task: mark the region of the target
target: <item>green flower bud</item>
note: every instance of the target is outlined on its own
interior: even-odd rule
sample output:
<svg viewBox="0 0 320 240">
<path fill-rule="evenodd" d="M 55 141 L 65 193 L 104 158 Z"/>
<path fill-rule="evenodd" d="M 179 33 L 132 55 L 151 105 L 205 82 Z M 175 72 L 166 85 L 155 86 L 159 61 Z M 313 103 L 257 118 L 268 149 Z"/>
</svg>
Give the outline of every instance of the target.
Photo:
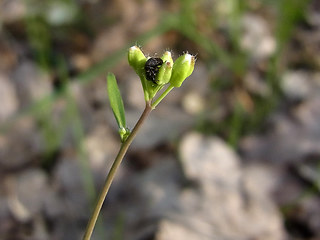
<svg viewBox="0 0 320 240">
<path fill-rule="evenodd" d="M 174 87 L 180 87 L 184 80 L 191 75 L 194 69 L 195 61 L 195 57 L 187 53 L 181 56 L 175 61 L 173 66 L 171 80 L 170 79 L 170 84 Z"/>
<path fill-rule="evenodd" d="M 161 58 L 163 61 L 164 62 L 170 62 L 173 66 L 173 61 L 172 56 L 170 51 L 166 51 Z"/>
<path fill-rule="evenodd" d="M 147 59 L 139 47 L 135 46 L 133 46 L 129 49 L 128 54 L 128 61 L 129 63 L 138 75 L 141 76 L 143 75 L 144 68 L 145 62 L 146 64 Z"/>
<path fill-rule="evenodd" d="M 131 133 L 130 129 L 122 127 L 118 130 L 122 143 L 123 142 L 124 142 L 130 134 Z"/>
<path fill-rule="evenodd" d="M 171 55 L 172 54 L 168 51 L 166 51 L 161 58 L 163 61 L 164 62 L 160 68 L 158 73 L 156 77 L 156 81 L 158 85 L 163 85 L 167 84 L 170 80 L 172 72 L 173 65 L 173 61 Z"/>
</svg>

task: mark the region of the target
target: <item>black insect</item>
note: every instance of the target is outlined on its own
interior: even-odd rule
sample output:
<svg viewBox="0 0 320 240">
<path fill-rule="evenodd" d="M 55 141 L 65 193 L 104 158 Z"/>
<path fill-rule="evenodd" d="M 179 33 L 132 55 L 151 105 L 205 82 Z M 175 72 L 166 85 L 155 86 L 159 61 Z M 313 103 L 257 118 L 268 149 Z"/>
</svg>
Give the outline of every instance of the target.
<svg viewBox="0 0 320 240">
<path fill-rule="evenodd" d="M 160 58 L 149 58 L 146 63 L 145 66 L 146 79 L 153 82 L 153 83 L 157 84 L 156 80 L 156 76 L 160 68 L 163 63 L 163 60 Z"/>
</svg>

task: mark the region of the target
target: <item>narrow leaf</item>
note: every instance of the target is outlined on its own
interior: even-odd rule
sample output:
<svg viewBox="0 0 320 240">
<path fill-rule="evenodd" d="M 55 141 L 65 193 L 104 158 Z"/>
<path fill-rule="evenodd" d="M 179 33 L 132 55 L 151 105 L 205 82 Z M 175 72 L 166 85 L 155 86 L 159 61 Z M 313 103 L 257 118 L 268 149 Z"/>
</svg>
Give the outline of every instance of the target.
<svg viewBox="0 0 320 240">
<path fill-rule="evenodd" d="M 110 104 L 114 115 L 116 119 L 119 129 L 121 128 L 125 128 L 126 126 L 125 114 L 123 102 L 120 93 L 115 76 L 111 73 L 108 73 L 107 80 L 107 89 L 109 97 Z"/>
</svg>

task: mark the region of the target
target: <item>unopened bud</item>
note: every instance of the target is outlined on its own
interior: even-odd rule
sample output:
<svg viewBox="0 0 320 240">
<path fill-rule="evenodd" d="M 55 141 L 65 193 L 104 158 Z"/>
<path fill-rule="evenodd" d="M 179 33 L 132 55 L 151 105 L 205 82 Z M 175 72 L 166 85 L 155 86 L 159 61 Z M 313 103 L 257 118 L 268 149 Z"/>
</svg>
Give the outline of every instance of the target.
<svg viewBox="0 0 320 240">
<path fill-rule="evenodd" d="M 122 142 L 126 141 L 127 137 L 129 136 L 131 132 L 130 129 L 122 127 L 121 126 L 118 131 Z"/>
<path fill-rule="evenodd" d="M 128 61 L 129 63 L 133 68 L 139 76 L 141 76 L 143 72 L 144 66 L 147 60 L 147 59 L 139 47 L 135 46 L 133 46 L 129 49 L 128 54 Z"/>
<path fill-rule="evenodd" d="M 180 87 L 184 80 L 191 75 L 194 69 L 195 61 L 195 57 L 189 54 L 185 54 L 181 56 L 174 62 L 173 66 L 171 79 L 170 82 L 170 84 L 174 87 Z"/>
<path fill-rule="evenodd" d="M 170 51 L 166 51 L 161 58 L 163 61 L 164 62 L 171 62 L 169 63 L 173 64 L 173 61 L 172 56 Z"/>
<path fill-rule="evenodd" d="M 173 61 L 171 55 L 172 54 L 168 51 L 166 51 L 161 58 L 163 61 L 164 62 L 160 68 L 156 78 L 156 81 L 158 85 L 163 85 L 167 84 L 170 80 L 172 72 L 173 65 Z"/>
</svg>

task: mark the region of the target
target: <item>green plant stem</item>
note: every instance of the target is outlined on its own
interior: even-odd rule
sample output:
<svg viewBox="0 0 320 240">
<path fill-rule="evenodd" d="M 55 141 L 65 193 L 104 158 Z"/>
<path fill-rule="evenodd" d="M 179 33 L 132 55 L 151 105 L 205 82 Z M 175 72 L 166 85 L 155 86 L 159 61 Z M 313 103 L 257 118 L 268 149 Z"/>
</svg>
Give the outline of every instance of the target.
<svg viewBox="0 0 320 240">
<path fill-rule="evenodd" d="M 171 85 L 169 85 L 169 86 L 159 97 L 152 105 L 153 106 L 151 106 L 153 110 L 161 101 L 174 87 Z"/>
<path fill-rule="evenodd" d="M 122 144 L 117 156 L 115 159 L 113 164 L 109 172 L 105 181 L 104 186 L 101 192 L 97 202 L 95 208 L 89 221 L 84 235 L 83 240 L 90 240 L 97 220 L 101 209 L 109 189 L 112 182 L 115 176 L 116 172 L 122 161 L 129 147 L 142 125 L 153 108 L 151 106 L 151 101 L 147 101 L 149 102 L 146 102 L 146 106 L 141 116 L 133 129 L 131 133 L 123 144 Z"/>
</svg>

